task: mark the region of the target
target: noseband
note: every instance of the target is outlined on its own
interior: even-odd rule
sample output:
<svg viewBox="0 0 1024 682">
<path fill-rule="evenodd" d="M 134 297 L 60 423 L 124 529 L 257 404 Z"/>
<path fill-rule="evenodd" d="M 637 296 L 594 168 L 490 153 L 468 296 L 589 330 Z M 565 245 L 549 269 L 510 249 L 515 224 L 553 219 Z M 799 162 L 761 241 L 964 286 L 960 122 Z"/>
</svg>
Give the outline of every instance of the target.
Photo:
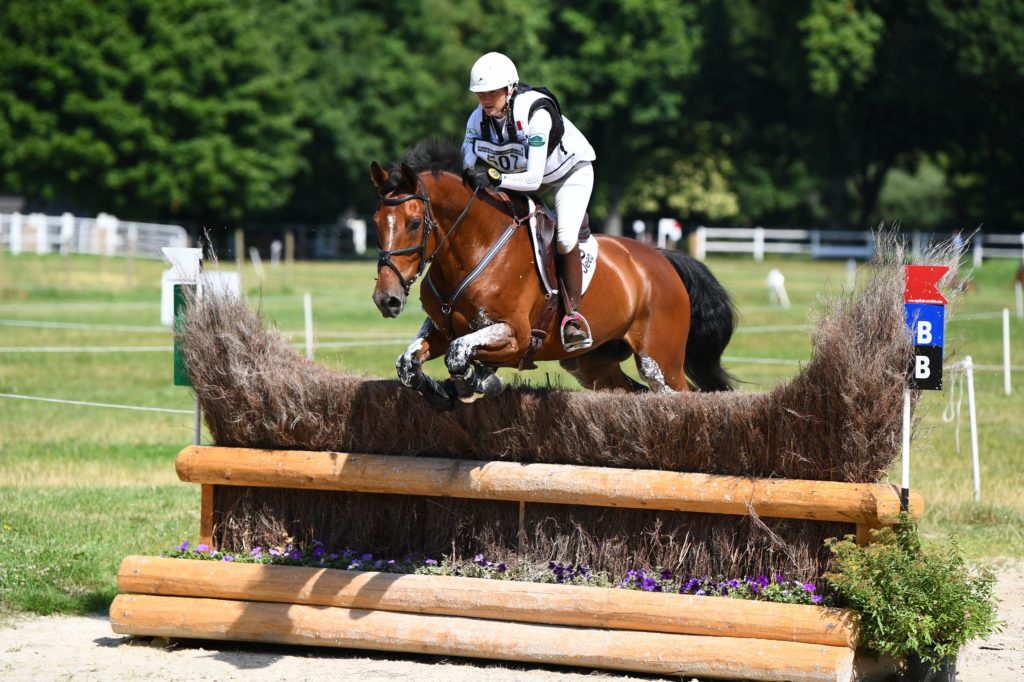
<svg viewBox="0 0 1024 682">
<path fill-rule="evenodd" d="M 432 231 L 439 231 L 437 222 L 432 213 L 430 199 L 421 179 L 417 174 L 417 185 L 418 193 L 397 197 L 387 197 L 380 195 L 379 200 L 383 205 L 394 206 L 416 199 L 424 201 L 423 230 L 420 245 L 391 250 L 378 249 L 378 274 L 382 267 L 389 267 L 395 274 L 407 297 L 412 286 L 424 271 L 444 244 L 465 218 L 479 191 L 479 186 L 475 189 L 469 201 L 451 228 L 429 258 L 426 255 L 427 242 Z M 415 274 L 407 281 L 392 260 L 392 256 L 410 254 L 415 253 L 419 255 L 419 265 Z"/>
<path fill-rule="evenodd" d="M 417 184 L 419 193 L 393 198 L 383 196 L 379 197 L 380 202 L 388 206 L 395 206 L 414 199 L 418 199 L 424 201 L 423 228 L 420 245 L 391 250 L 383 250 L 378 248 L 378 259 L 377 272 L 386 265 L 394 272 L 407 297 L 412 286 L 425 269 L 429 262 L 425 255 L 425 250 L 431 231 L 437 229 L 437 223 L 433 217 L 429 198 L 427 195 L 421 179 L 417 175 Z M 418 253 L 420 261 L 417 271 L 407 282 L 392 260 L 392 256 L 409 254 Z"/>
</svg>

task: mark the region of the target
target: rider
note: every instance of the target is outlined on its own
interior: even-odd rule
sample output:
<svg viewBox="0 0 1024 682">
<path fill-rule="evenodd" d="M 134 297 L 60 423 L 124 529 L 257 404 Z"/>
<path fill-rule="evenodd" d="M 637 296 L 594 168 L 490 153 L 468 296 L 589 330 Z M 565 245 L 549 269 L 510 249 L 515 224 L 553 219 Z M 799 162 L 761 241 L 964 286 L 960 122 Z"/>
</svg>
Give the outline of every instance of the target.
<svg viewBox="0 0 1024 682">
<path fill-rule="evenodd" d="M 594 150 L 581 132 L 562 114 L 557 99 L 546 89 L 520 83 L 516 66 L 508 56 L 491 51 L 479 58 L 471 69 L 469 90 L 476 94 L 480 104 L 469 116 L 463 147 L 464 165 L 478 186 L 533 193 L 553 192 L 557 216 L 556 263 L 567 308 L 561 326 L 562 343 L 569 352 L 589 347 L 592 343 L 589 325 L 578 310 L 582 287 L 582 271 L 578 235 L 593 188 L 594 178 L 592 163 L 596 158 Z M 475 168 L 478 158 L 488 165 L 480 169 Z"/>
</svg>

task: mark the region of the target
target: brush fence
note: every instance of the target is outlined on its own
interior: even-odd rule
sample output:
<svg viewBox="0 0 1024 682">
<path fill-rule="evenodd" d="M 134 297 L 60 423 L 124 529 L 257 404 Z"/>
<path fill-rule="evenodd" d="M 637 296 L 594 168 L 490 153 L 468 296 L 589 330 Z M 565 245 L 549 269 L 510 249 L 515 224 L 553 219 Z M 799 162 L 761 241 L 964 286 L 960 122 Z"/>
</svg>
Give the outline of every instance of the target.
<svg viewBox="0 0 1024 682">
<path fill-rule="evenodd" d="M 761 680 L 852 680 L 857 639 L 855 614 L 841 609 L 549 584 L 130 556 L 123 561 L 118 574 L 119 593 L 110 609 L 113 630 L 119 634 L 309 645 L 458 656 L 611 669 L 675 676 Z M 520 514 L 528 503 L 550 503 L 852 522 L 863 540 L 871 529 L 893 524 L 899 513 L 899 491 L 892 485 L 770 479 L 596 467 L 338 453 L 190 446 L 180 452 L 176 464 L 180 479 L 202 485 L 201 540 L 212 542 L 214 499 L 219 486 L 243 486 L 468 498 L 520 502 Z M 911 512 L 919 516 L 924 507 L 919 495 L 911 494 Z"/>
</svg>

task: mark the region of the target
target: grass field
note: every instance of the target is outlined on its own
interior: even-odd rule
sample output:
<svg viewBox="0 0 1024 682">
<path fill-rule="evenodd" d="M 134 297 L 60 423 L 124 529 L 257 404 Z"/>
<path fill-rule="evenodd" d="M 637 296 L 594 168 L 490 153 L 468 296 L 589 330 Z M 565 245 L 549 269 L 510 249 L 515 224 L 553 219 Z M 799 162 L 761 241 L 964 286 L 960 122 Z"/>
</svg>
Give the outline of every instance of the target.
<svg viewBox="0 0 1024 682">
<path fill-rule="evenodd" d="M 116 566 L 125 554 L 155 554 L 197 534 L 199 488 L 178 482 L 173 463 L 176 453 L 193 438 L 192 397 L 188 389 L 173 386 L 169 331 L 160 327 L 160 262 L 135 261 L 130 276 L 126 261 L 76 255 L 65 264 L 59 256 L 7 255 L 0 262 L 0 394 L 96 403 L 103 406 L 34 401 L 23 397 L 0 397 L 0 615 L 20 611 L 77 613 L 104 610 L 115 593 Z M 928 535 L 956 532 L 970 555 L 977 557 L 1024 557 L 1024 372 L 1014 372 L 1015 393 L 1004 396 L 1002 372 L 982 369 L 975 374 L 983 502 L 973 502 L 968 416 L 965 398 L 957 449 L 954 424 L 942 421 L 955 375 L 946 373 L 946 391 L 925 393 L 921 405 L 924 418 L 913 447 L 912 485 L 922 491 L 928 506 L 922 525 Z M 243 269 L 248 296 L 270 321 L 302 343 L 304 292 L 312 292 L 318 361 L 336 371 L 391 377 L 394 361 L 423 322 L 415 307 L 397 320 L 383 320 L 370 300 L 375 268 L 372 261 L 336 263 L 306 263 L 269 271 L 261 292 L 251 268 Z M 845 263 L 787 259 L 754 263 L 750 259 L 716 258 L 708 263 L 734 296 L 741 313 L 740 329 L 727 351 L 727 367 L 745 382 L 740 390 L 760 392 L 792 376 L 811 353 L 808 329 L 821 292 L 846 281 Z M 953 311 L 945 347 L 970 355 L 982 367 L 1002 365 L 1001 309 L 1015 306 L 1011 281 L 1017 263 L 993 260 L 974 273 L 977 286 Z M 792 307 L 789 311 L 769 304 L 765 279 L 773 266 L 783 270 Z M 532 382 L 577 385 L 554 364 L 522 375 Z M 1012 317 L 1013 361 L 1024 365 L 1024 321 Z M 170 411 L 142 411 L 109 405 L 157 408 Z"/>
</svg>

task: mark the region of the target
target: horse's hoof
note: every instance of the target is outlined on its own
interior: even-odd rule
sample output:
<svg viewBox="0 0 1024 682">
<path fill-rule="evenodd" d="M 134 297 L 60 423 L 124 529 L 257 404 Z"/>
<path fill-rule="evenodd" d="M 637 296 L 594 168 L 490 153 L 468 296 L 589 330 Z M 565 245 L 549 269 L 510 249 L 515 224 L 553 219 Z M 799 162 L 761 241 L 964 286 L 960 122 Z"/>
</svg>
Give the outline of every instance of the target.
<svg viewBox="0 0 1024 682">
<path fill-rule="evenodd" d="M 416 390 L 426 401 L 430 407 L 436 411 L 442 412 L 453 410 L 456 404 L 455 397 L 455 388 L 453 383 L 450 379 L 443 382 L 439 382 L 431 378 L 424 375 L 419 387 Z"/>
</svg>

